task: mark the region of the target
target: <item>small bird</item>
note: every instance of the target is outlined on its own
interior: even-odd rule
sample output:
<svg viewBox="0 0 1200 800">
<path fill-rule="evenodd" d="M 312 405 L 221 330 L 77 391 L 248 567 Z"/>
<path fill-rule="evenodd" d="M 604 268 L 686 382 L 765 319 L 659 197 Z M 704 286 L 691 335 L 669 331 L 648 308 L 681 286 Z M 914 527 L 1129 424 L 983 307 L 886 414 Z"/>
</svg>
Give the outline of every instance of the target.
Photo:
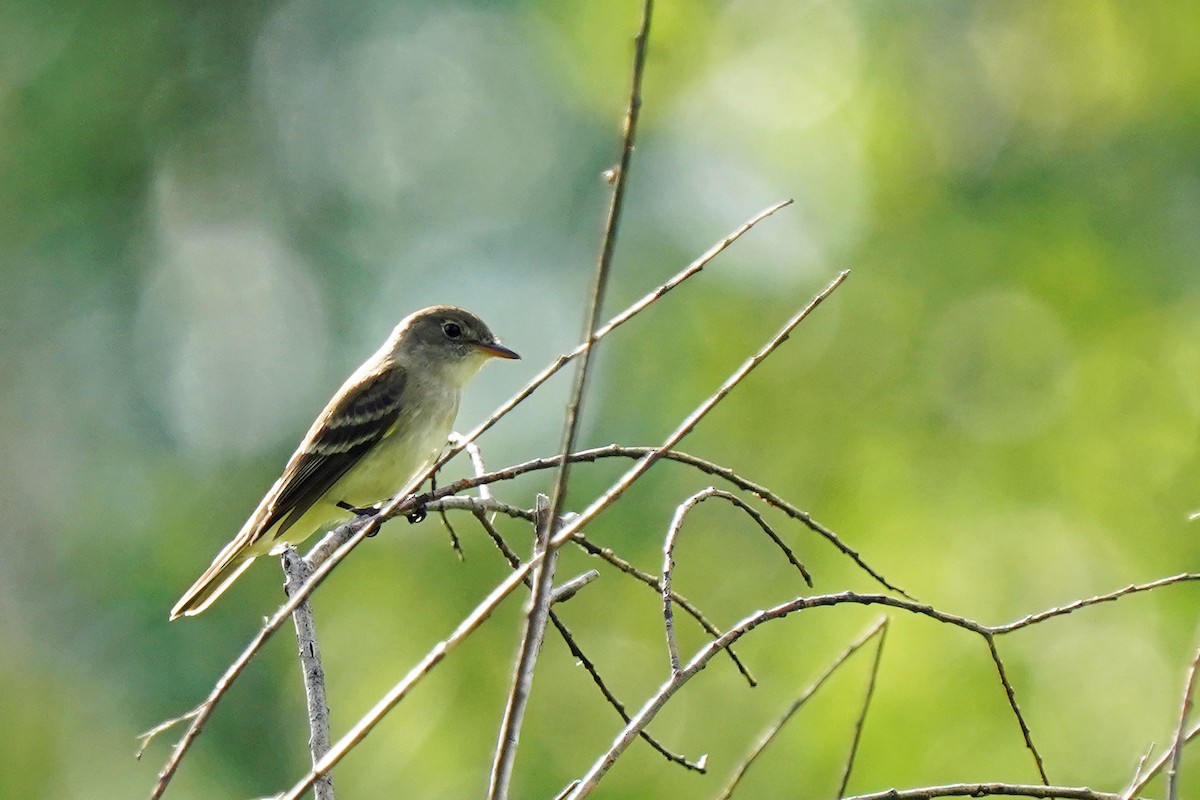
<svg viewBox="0 0 1200 800">
<path fill-rule="evenodd" d="M 259 555 L 278 552 L 392 497 L 437 458 L 452 428 L 464 386 L 489 358 L 519 359 L 519 355 L 496 339 L 484 322 L 472 313 L 452 306 L 434 306 L 415 312 L 399 323 L 381 348 L 348 378 L 317 418 L 275 482 L 233 540 L 219 552 L 213 562 L 171 610 L 170 619 L 202 613 Z"/>
</svg>

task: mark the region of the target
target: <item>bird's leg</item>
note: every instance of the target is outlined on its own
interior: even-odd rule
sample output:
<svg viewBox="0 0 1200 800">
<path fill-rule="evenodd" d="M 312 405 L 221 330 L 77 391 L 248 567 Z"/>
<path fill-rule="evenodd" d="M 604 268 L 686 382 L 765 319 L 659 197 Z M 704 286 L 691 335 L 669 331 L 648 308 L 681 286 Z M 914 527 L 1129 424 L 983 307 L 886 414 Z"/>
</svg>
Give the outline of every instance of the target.
<svg viewBox="0 0 1200 800">
<path fill-rule="evenodd" d="M 416 524 L 424 520 L 427 515 L 427 510 L 423 503 L 405 515 L 410 524 Z M 435 492 L 437 488 L 436 473 L 431 474 L 429 479 L 430 483 L 430 493 Z"/>
<path fill-rule="evenodd" d="M 350 511 L 360 520 L 373 516 L 378 513 L 379 508 L 373 507 L 357 507 L 344 501 L 339 501 L 335 504 L 340 508 Z M 379 531 L 378 526 L 377 528 L 368 534 L 366 538 L 371 538 L 377 535 Z"/>
<path fill-rule="evenodd" d="M 356 516 L 360 518 L 372 516 L 378 512 L 378 509 L 373 507 L 357 507 L 344 501 L 338 501 L 336 504 L 339 508 L 350 511 Z"/>
</svg>

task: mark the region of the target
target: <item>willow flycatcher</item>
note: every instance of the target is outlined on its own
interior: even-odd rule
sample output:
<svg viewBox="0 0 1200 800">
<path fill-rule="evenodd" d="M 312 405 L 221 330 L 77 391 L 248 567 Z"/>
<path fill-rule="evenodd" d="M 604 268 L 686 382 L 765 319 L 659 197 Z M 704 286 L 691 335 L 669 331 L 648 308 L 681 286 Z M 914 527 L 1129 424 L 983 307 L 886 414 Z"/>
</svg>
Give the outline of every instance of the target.
<svg viewBox="0 0 1200 800">
<path fill-rule="evenodd" d="M 382 347 L 350 376 L 317 418 L 278 478 L 234 539 L 219 552 L 213 562 L 170 612 L 170 619 L 198 614 L 209 606 L 260 554 L 276 553 L 397 494 L 414 489 L 407 485 L 434 461 L 445 444 L 458 409 L 463 388 L 485 362 L 494 357 L 517 359 L 519 355 L 496 339 L 484 322 L 468 311 L 450 306 L 434 306 L 414 313 L 400 322 Z"/>
</svg>

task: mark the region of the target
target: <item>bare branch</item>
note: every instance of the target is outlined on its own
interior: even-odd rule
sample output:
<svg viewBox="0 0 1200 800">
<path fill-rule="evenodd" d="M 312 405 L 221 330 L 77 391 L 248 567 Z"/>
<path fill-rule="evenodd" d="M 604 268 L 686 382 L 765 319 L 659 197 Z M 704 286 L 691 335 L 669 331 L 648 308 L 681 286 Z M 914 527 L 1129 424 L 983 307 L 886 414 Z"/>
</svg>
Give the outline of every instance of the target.
<svg viewBox="0 0 1200 800">
<path fill-rule="evenodd" d="M 1138 771 L 1131 784 L 1121 796 L 1121 800 L 1129 800 L 1139 795 L 1150 781 L 1166 767 L 1171 758 L 1173 750 L 1169 748 L 1145 772 L 1141 771 L 1142 764 L 1140 762 Z M 1200 722 L 1188 730 L 1187 734 L 1184 738 L 1184 743 L 1190 742 L 1200 734 Z"/>
<path fill-rule="evenodd" d="M 844 797 L 852 772 L 861 739 L 866 717 L 870 707 L 876 685 L 888 628 L 886 619 L 877 624 L 879 635 L 868 676 L 867 684 L 860 712 L 855 722 L 851 745 L 842 774 L 838 792 L 838 799 Z"/>
<path fill-rule="evenodd" d="M 589 305 L 583 338 L 588 345 L 578 366 L 567 410 L 560 452 L 563 456 L 556 470 L 548 513 L 551 520 L 558 520 L 564 504 L 570 466 L 570 461 L 565 456 L 574 450 L 585 391 L 589 379 L 602 306 L 608 283 L 616 245 L 642 102 L 641 91 L 654 0 L 644 0 L 640 27 L 636 37 L 630 91 L 625 115 L 620 158 L 616 173 Z"/>
<path fill-rule="evenodd" d="M 582 589 L 600 577 L 597 570 L 591 569 L 554 588 L 551 595 L 551 604 L 555 605 L 569 601 Z"/>
<path fill-rule="evenodd" d="M 1032 739 L 1031 731 L 1024 718 L 1017 701 L 1014 688 L 1008 676 L 995 644 L 995 636 L 991 633 L 986 633 L 984 638 L 988 646 L 991 657 L 1004 690 L 1010 707 L 1019 725 L 1026 747 L 1031 753 L 1040 777 L 1045 785 L 1050 785 L 1042 758 Z"/>
<path fill-rule="evenodd" d="M 230 665 L 217 681 L 205 700 L 190 713 L 192 721 L 159 774 L 149 800 L 160 798 L 176 772 L 181 761 L 209 717 L 229 688 L 269 638 L 324 579 L 336 564 L 360 542 L 375 532 L 382 520 L 377 516 L 353 521 L 330 533 L 325 539 L 335 538 L 341 532 L 349 531 L 343 544 L 336 548 L 314 571 L 310 579 L 271 616 L 243 651 Z"/>
<path fill-rule="evenodd" d="M 536 662 L 541 649 L 551 605 L 554 572 L 557 561 L 557 552 L 548 550 L 554 527 L 554 518 L 550 516 L 549 499 L 540 493 L 537 497 L 535 512 L 536 518 L 534 556 L 544 556 L 531 579 L 533 588 L 512 684 L 500 730 L 489 786 L 488 800 L 507 800 L 524 714 L 531 691 Z"/>
<path fill-rule="evenodd" d="M 316 764 L 330 748 L 329 713 L 325 688 L 324 672 L 316 636 L 315 624 L 311 603 L 306 600 L 297 607 L 292 615 L 297 637 L 310 731 L 309 746 L 312 763 Z M 281 565 L 285 574 L 285 592 L 290 594 L 302 587 L 311 575 L 311 568 L 290 545 L 281 556 Z M 335 796 L 331 776 L 325 775 L 313 785 L 315 800 L 334 800 Z"/>
<path fill-rule="evenodd" d="M 792 551 L 774 532 L 759 513 L 735 495 L 710 486 L 694 494 L 678 505 L 664 541 L 663 550 L 664 557 L 661 583 L 664 623 L 671 669 L 677 672 L 680 662 L 677 641 L 675 636 L 672 600 L 671 576 L 674 565 L 674 546 L 687 514 L 703 501 L 714 497 L 726 500 L 749 515 L 775 544 L 783 551 L 790 563 L 797 567 L 808 585 L 812 586 L 811 577 Z"/>
<path fill-rule="evenodd" d="M 168 730 L 181 722 L 191 719 L 201 712 L 201 708 L 197 707 L 182 715 L 165 721 L 146 731 L 138 736 L 139 745 L 138 749 L 135 753 L 135 759 L 140 761 L 141 757 L 147 748 L 158 735 Z"/>
<path fill-rule="evenodd" d="M 889 623 L 887 617 L 882 617 L 868 631 L 836 657 L 826 670 L 795 699 L 785 713 L 770 727 L 763 734 L 756 745 L 737 767 L 717 800 L 728 800 L 735 790 L 750 767 L 778 735 L 790 720 L 820 689 L 852 655 L 887 628 Z"/>
<path fill-rule="evenodd" d="M 1200 671 L 1200 649 L 1198 649 L 1189 667 L 1183 696 L 1180 707 L 1179 719 L 1175 730 L 1170 751 L 1170 765 L 1167 772 L 1167 794 L 1168 800 L 1178 800 L 1178 785 L 1187 720 L 1193 705 L 1198 671 Z"/>
<path fill-rule="evenodd" d="M 1080 600 L 1028 616 L 1006 624 L 992 627 L 992 632 L 998 635 L 1039 623 L 1053 617 L 1066 615 L 1085 607 L 1116 600 L 1127 595 L 1148 591 L 1176 583 L 1200 580 L 1200 573 L 1183 573 L 1141 584 L 1132 584 L 1118 590 L 1102 595 Z"/>
<path fill-rule="evenodd" d="M 1067 787 L 994 783 L 957 784 L 902 790 L 891 789 L 880 792 L 853 796 L 843 800 L 930 800 L 943 797 L 964 797 L 977 798 L 990 796 L 1022 797 L 1047 799 L 1058 798 L 1065 800 L 1120 800 L 1118 795 L 1094 791 L 1085 787 Z"/>
</svg>

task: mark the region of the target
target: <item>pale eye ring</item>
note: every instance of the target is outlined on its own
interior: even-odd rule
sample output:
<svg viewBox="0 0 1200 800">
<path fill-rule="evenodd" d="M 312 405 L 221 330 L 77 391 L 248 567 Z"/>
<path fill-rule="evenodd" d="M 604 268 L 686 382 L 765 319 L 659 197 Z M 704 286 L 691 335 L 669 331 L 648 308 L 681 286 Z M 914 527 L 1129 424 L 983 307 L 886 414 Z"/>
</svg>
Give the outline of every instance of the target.
<svg viewBox="0 0 1200 800">
<path fill-rule="evenodd" d="M 453 322 L 447 322 L 443 324 L 442 329 L 447 338 L 454 340 L 460 339 L 462 337 L 463 333 L 462 327 L 457 323 Z"/>
</svg>

